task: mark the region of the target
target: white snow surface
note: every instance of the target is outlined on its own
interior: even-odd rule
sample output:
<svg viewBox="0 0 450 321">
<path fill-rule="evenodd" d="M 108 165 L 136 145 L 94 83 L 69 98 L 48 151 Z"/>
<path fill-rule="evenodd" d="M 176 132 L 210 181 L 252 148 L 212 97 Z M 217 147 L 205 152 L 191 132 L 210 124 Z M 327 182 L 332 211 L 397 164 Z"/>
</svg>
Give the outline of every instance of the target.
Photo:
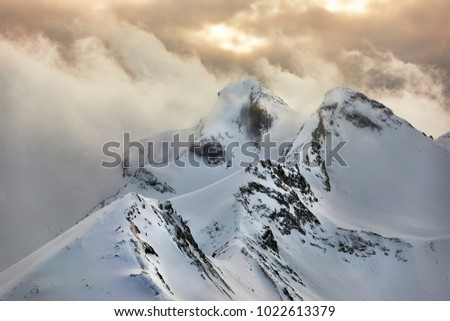
<svg viewBox="0 0 450 321">
<path fill-rule="evenodd" d="M 450 149 L 450 132 L 446 132 L 448 133 L 442 135 L 436 139 L 436 142 L 447 149 Z"/>
</svg>

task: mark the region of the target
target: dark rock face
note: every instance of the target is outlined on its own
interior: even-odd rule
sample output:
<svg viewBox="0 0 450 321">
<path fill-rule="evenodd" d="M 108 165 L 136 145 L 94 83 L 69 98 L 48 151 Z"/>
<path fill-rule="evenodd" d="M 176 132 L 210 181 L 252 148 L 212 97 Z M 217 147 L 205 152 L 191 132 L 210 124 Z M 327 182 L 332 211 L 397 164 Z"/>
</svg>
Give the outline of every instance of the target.
<svg viewBox="0 0 450 321">
<path fill-rule="evenodd" d="M 273 120 L 273 116 L 269 114 L 265 108 L 256 100 L 252 96 L 250 97 L 249 116 L 249 126 L 248 131 L 255 137 L 256 141 L 260 141 L 264 133 L 268 132 L 272 125 Z"/>
<path fill-rule="evenodd" d="M 358 101 L 368 103 L 372 106 L 372 108 L 378 109 L 382 109 L 388 116 L 393 115 L 393 112 L 388 108 L 382 104 L 375 100 L 369 98 L 363 94 L 358 92 L 354 92 L 350 97 L 350 99 L 354 101 Z"/>
<path fill-rule="evenodd" d="M 261 235 L 262 240 L 262 244 L 267 248 L 271 249 L 274 253 L 278 254 L 278 245 L 273 234 L 273 233 L 267 225 L 266 228 L 266 229 L 262 236 Z"/>
<path fill-rule="evenodd" d="M 309 185 L 301 174 L 298 165 L 287 168 L 276 162 L 269 160 L 263 160 L 256 166 L 247 167 L 246 171 L 261 179 L 271 180 L 275 183 L 276 188 L 266 186 L 255 181 L 251 181 L 245 186 L 241 186 L 238 193 L 235 196 L 238 202 L 242 204 L 247 212 L 251 215 L 258 213 L 277 223 L 276 225 L 280 232 L 285 235 L 289 235 L 294 229 L 305 235 L 305 225 L 309 225 L 313 229 L 320 226 L 320 222 L 309 210 L 305 202 L 310 204 L 317 201 Z M 259 194 L 264 195 L 269 198 L 275 200 L 278 204 L 277 208 L 271 209 L 267 207 L 260 197 L 256 197 L 255 205 L 250 204 L 248 199 Z"/>
<path fill-rule="evenodd" d="M 290 293 L 289 292 L 287 288 L 285 287 L 283 290 L 283 292 L 290 301 L 294 301 L 294 299 Z"/>
<path fill-rule="evenodd" d="M 142 246 L 145 254 L 155 255 L 156 257 L 160 257 L 159 256 L 153 248 L 153 247 L 146 242 L 143 242 Z"/>
<path fill-rule="evenodd" d="M 156 190 L 161 193 L 175 193 L 175 190 L 169 185 L 165 182 L 162 182 L 157 179 L 150 171 L 144 168 L 139 168 L 141 169 L 136 170 L 135 175 L 134 173 L 133 181 L 137 183 L 139 187 L 145 189 L 152 188 Z"/>
<path fill-rule="evenodd" d="M 369 128 L 373 130 L 376 130 L 381 131 L 382 127 L 373 122 L 368 118 L 359 113 L 355 112 L 351 112 L 349 113 L 345 113 L 344 115 L 347 120 L 353 123 L 356 127 L 361 128 Z"/>
<path fill-rule="evenodd" d="M 312 155 L 316 159 L 314 160 L 320 168 L 322 175 L 322 181 L 324 185 L 324 189 L 327 191 L 331 191 L 330 178 L 326 167 L 326 163 L 324 159 L 324 154 L 321 150 L 323 145 L 325 145 L 325 141 L 327 133 L 324 125 L 324 121 L 322 116 L 319 112 L 319 122 L 317 127 L 312 133 L 311 149 Z M 306 162 L 310 162 L 309 156 Z"/>
<path fill-rule="evenodd" d="M 401 262 L 408 262 L 404 255 L 407 251 L 407 249 L 413 247 L 408 243 L 396 238 L 387 238 L 372 232 L 350 230 L 339 228 L 335 235 L 337 236 L 335 246 L 339 252 L 345 253 L 356 257 L 365 258 L 376 255 L 378 253 L 388 256 L 395 250 L 395 258 Z"/>
</svg>

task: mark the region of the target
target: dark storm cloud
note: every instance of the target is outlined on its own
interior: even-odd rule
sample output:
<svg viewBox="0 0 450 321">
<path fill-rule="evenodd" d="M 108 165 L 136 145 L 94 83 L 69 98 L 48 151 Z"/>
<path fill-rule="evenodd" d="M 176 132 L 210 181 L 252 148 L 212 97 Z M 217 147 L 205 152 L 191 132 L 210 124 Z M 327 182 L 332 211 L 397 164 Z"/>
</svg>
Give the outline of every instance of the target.
<svg viewBox="0 0 450 321">
<path fill-rule="evenodd" d="M 374 4 L 368 7 L 368 12 L 363 14 L 340 13 L 330 12 L 318 6 L 311 5 L 307 8 L 291 2 L 283 1 L 271 6 L 274 2 L 256 1 L 251 5 L 247 2 L 186 1 L 170 1 L 152 2 L 148 4 L 124 5 L 115 7 L 115 14 L 131 22 L 145 26 L 161 39 L 173 50 L 198 53 L 203 62 L 212 69 L 220 70 L 241 69 L 245 72 L 258 73 L 253 62 L 260 57 L 265 57 L 273 64 L 294 72 L 301 76 L 303 71 L 297 62 L 298 57 L 282 40 L 287 38 L 305 37 L 312 38 L 315 52 L 323 58 L 334 63 L 344 74 L 346 82 L 350 85 L 359 84 L 361 75 L 356 66 L 349 66 L 349 61 L 341 59 L 340 52 L 344 50 L 357 50 L 368 55 L 374 55 L 373 49 L 390 51 L 397 59 L 432 69 L 437 81 L 447 82 L 450 72 L 450 28 L 445 28 L 448 23 L 448 13 L 450 9 L 450 2 L 442 0 L 431 1 L 402 1 Z M 245 32 L 267 39 L 269 45 L 244 57 L 231 54 L 205 42 L 193 44 L 186 32 L 200 29 L 206 24 L 225 23 L 236 27 Z M 396 91 L 404 89 L 405 81 L 390 71 L 373 70 L 371 80 L 369 75 L 365 73 L 366 87 L 385 89 Z M 450 95 L 450 89 L 446 87 L 446 92 Z M 268 10 L 274 7 L 278 10 Z M 349 72 L 349 67 L 355 74 Z"/>
<path fill-rule="evenodd" d="M 397 58 L 408 63 L 418 64 L 424 68 L 432 69 L 437 81 L 449 83 L 450 67 L 450 28 L 446 28 L 450 2 L 443 0 L 413 1 L 382 2 L 369 5 L 366 13 L 356 14 L 341 12 L 330 12 L 311 1 L 219 1 L 197 0 L 171 1 L 105 1 L 100 3 L 114 12 L 116 16 L 153 34 L 160 39 L 169 50 L 182 54 L 195 55 L 213 72 L 223 72 L 236 71 L 260 76 L 254 61 L 264 56 L 270 63 L 304 77 L 305 68 L 298 61 L 297 49 L 314 50 L 316 55 L 335 64 L 343 74 L 348 85 L 353 85 L 361 83 L 357 65 L 349 66 L 349 61 L 341 58 L 341 51 L 357 50 L 368 55 L 374 55 L 373 49 L 389 51 Z M 78 38 L 88 35 L 90 30 L 84 30 L 78 25 L 93 19 L 93 11 L 98 10 L 97 2 L 57 2 L 38 0 L 28 1 L 26 6 L 17 1 L 1 0 L 0 5 L 0 29 L 3 34 L 15 36 L 41 33 L 65 47 L 69 46 Z M 230 25 L 244 32 L 266 39 L 268 45 L 256 49 L 250 54 L 240 55 L 224 50 L 207 41 L 193 41 L 192 34 L 208 25 L 221 23 Z M 374 70 L 372 79 L 365 73 L 367 88 L 378 88 L 396 91 L 404 89 L 402 78 L 388 71 Z M 314 48 L 297 48 L 293 51 L 291 44 L 298 38 L 309 38 Z M 450 98 L 450 84 L 444 90 Z M 69 50 L 64 56 L 71 57 Z M 349 72 L 349 67 L 357 73 Z"/>
</svg>

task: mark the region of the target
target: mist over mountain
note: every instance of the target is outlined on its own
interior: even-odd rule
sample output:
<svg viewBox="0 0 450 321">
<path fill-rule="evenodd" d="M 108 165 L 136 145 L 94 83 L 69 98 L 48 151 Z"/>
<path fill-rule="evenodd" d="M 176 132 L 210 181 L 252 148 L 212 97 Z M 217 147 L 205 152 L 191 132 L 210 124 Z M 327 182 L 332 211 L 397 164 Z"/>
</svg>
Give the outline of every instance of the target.
<svg viewBox="0 0 450 321">
<path fill-rule="evenodd" d="M 115 169 L 117 191 L 97 200 L 98 204 L 88 216 L 32 254 L 0 273 L 0 298 L 6 300 L 345 300 L 450 300 L 450 201 L 447 195 L 450 188 L 450 152 L 445 134 L 435 140 L 416 129 L 406 120 L 396 115 L 392 109 L 360 92 L 347 88 L 336 88 L 327 92 L 322 102 L 308 118 L 300 120 L 288 104 L 260 81 L 250 77 L 219 90 L 215 106 L 191 128 L 149 135 L 141 142 L 155 142 L 159 156 L 163 153 L 162 142 L 173 143 L 177 133 L 187 144 L 174 153 L 167 154 L 165 166 L 156 166 L 147 160 L 141 168 L 136 153 L 129 159 L 131 167 Z M 267 136 L 275 146 L 267 145 Z"/>
</svg>

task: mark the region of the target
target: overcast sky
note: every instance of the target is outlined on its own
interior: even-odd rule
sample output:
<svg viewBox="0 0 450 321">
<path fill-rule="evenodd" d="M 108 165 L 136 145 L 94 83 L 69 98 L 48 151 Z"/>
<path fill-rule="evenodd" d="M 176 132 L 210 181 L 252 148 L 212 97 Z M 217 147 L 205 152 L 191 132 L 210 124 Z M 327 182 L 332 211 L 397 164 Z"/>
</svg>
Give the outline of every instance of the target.
<svg viewBox="0 0 450 321">
<path fill-rule="evenodd" d="M 385 104 L 420 130 L 437 137 L 450 129 L 450 32 L 448 17 L 450 2 L 445 0 L 414 1 L 326 0 L 209 1 L 205 0 L 81 0 L 0 0 L 0 271 L 81 219 L 98 201 L 114 192 L 118 183 L 116 173 L 99 168 L 101 146 L 105 141 L 117 139 L 126 131 L 139 138 L 161 130 L 189 127 L 212 109 L 217 92 L 228 83 L 251 76 L 261 79 L 303 117 L 312 113 L 320 104 L 326 91 L 337 86 L 352 87 Z"/>
</svg>

